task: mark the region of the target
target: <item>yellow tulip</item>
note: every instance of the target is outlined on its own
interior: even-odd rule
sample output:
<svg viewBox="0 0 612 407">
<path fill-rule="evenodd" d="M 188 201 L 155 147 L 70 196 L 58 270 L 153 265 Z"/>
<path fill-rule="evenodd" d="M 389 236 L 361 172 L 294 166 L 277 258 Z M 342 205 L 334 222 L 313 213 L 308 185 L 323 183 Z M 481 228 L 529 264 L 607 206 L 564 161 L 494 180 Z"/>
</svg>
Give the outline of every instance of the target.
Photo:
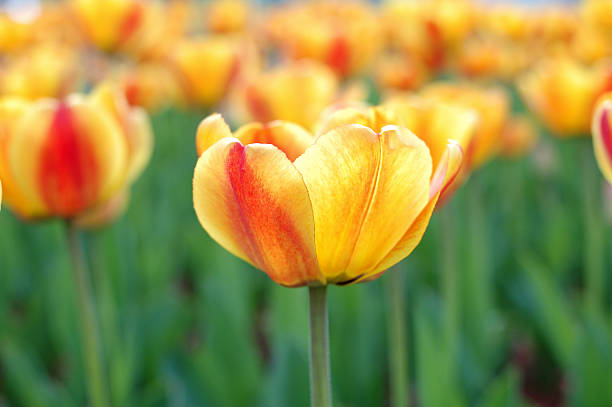
<svg viewBox="0 0 612 407">
<path fill-rule="evenodd" d="M 77 218 L 104 205 L 117 194 L 129 185 L 142 170 L 148 161 L 152 140 L 148 118 L 142 110 L 129 108 L 120 95 L 103 86 L 89 96 L 73 95 L 65 100 L 47 99 L 31 102 L 15 97 L 7 97 L 0 100 L 0 176 L 5 188 L 5 198 L 9 206 L 22 217 L 28 219 L 37 219 L 50 217 Z"/>
<path fill-rule="evenodd" d="M 608 93 L 601 97 L 596 106 L 592 121 L 592 129 L 594 153 L 598 164 L 601 171 L 608 182 L 612 184 L 612 93 Z"/>
<path fill-rule="evenodd" d="M 232 82 L 237 76 L 241 67 L 241 61 L 246 51 L 244 42 L 238 38 L 219 36 L 203 36 L 181 40 L 176 44 L 170 57 L 170 63 L 176 74 L 183 91 L 185 104 L 209 107 L 215 105 L 225 96 Z"/>
<path fill-rule="evenodd" d="M 0 12 L 0 52 L 4 54 L 20 51 L 30 40 L 32 36 L 32 28 L 31 24 L 16 21 L 7 14 Z"/>
<path fill-rule="evenodd" d="M 71 48 L 57 44 L 45 43 L 30 49 L 9 59 L 5 68 L 0 74 L 0 94 L 16 96 L 31 100 L 47 97 L 64 97 L 76 87 L 79 77 L 77 58 L 78 54 Z"/>
<path fill-rule="evenodd" d="M 387 89 L 405 91 L 415 89 L 419 87 L 429 78 L 430 74 L 429 70 L 425 64 L 420 60 L 413 58 L 401 53 L 395 53 L 393 54 L 385 55 L 379 58 L 375 66 L 375 79 L 380 88 Z"/>
<path fill-rule="evenodd" d="M 222 34 L 241 32 L 246 29 L 250 12 L 248 3 L 243 0 L 214 0 L 207 6 L 206 20 L 206 24 L 210 32 Z"/>
<path fill-rule="evenodd" d="M 509 115 L 510 104 L 509 95 L 502 87 L 486 87 L 464 83 L 435 83 L 425 87 L 421 92 L 422 96 L 430 99 L 459 105 L 477 112 L 479 118 L 474 138 L 466 155 L 466 164 L 472 171 L 484 164 L 498 152 L 501 135 Z"/>
<path fill-rule="evenodd" d="M 269 35 L 273 42 L 279 45 L 282 51 L 293 59 L 313 59 L 326 64 L 337 74 L 342 77 L 362 72 L 370 66 L 381 49 L 383 40 L 383 33 L 375 12 L 368 4 L 356 1 L 346 2 L 334 2 L 314 1 L 316 2 L 296 3 L 279 9 L 269 17 L 266 26 Z"/>
<path fill-rule="evenodd" d="M 593 108 L 598 97 L 611 85 L 609 81 L 610 75 L 609 69 L 603 66 L 589 67 L 583 66 L 572 60 L 565 58 L 557 58 L 543 61 L 531 71 L 525 74 L 519 81 L 519 89 L 531 111 L 556 135 L 562 137 L 588 136 Z"/>
<path fill-rule="evenodd" d="M 600 28 L 605 29 L 609 34 L 612 33 L 612 0 L 585 0 L 581 2 L 581 11 L 583 19 L 590 25 Z"/>
<path fill-rule="evenodd" d="M 278 284 L 289 286 L 336 284 L 342 285 L 376 278 L 387 269 L 408 255 L 416 247 L 424 233 L 441 190 L 454 175 L 461 162 L 461 149 L 456 143 L 450 142 L 441 160 L 435 163 L 427 144 L 402 126 L 389 125 L 377 130 L 358 124 L 349 124 L 334 128 L 316 138 L 313 144 L 304 147 L 304 129 L 282 124 L 282 145 L 260 143 L 248 144 L 233 136 L 220 117 L 205 119 L 199 130 L 200 138 L 218 141 L 202 151 L 194 172 L 194 207 L 201 224 L 215 240 L 230 252 L 265 272 Z M 283 151 L 284 145 L 305 148 L 294 160 L 294 151 Z"/>
<path fill-rule="evenodd" d="M 307 128 L 312 128 L 322 111 L 334 101 L 338 92 L 338 82 L 332 71 L 324 65 L 313 62 L 302 61 L 288 65 L 284 65 L 247 79 L 243 91 L 243 99 L 248 115 L 255 120 L 265 122 L 276 120 L 292 121 Z"/>
</svg>

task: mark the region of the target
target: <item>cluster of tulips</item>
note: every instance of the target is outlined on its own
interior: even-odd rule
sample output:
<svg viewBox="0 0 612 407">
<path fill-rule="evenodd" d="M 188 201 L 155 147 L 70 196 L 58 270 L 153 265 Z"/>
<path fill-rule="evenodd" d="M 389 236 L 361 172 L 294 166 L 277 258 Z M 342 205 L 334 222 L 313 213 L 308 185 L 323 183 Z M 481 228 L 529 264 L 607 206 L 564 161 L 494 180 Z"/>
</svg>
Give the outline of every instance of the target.
<svg viewBox="0 0 612 407">
<path fill-rule="evenodd" d="M 106 225 L 122 213 L 128 203 L 130 187 L 149 163 L 154 137 L 148 114 L 168 106 L 224 112 L 209 115 L 199 125 L 196 136 L 197 163 L 193 175 L 193 207 L 204 230 L 228 251 L 266 273 L 274 282 L 289 287 L 309 287 L 311 308 L 311 394 L 313 406 L 331 406 L 327 335 L 326 286 L 366 282 L 378 278 L 417 248 L 433 214 L 476 170 L 497 155 L 519 156 L 535 145 L 538 132 L 533 117 L 558 137 L 593 136 L 594 155 L 606 179 L 612 183 L 612 93 L 612 40 L 612 0 L 585 1 L 578 7 L 536 9 L 514 6 L 484 6 L 461 0 L 384 3 L 377 7 L 361 2 L 301 2 L 259 10 L 240 0 L 220 0 L 205 4 L 180 0 L 161 2 L 137 0 L 70 0 L 32 3 L 0 13 L 0 200 L 26 222 L 58 218 L 66 221 L 80 301 L 84 343 L 90 356 L 86 362 L 92 406 L 108 406 L 100 365 L 95 315 L 78 229 Z M 534 117 L 513 115 L 508 87 L 515 85 Z M 398 388 L 396 406 L 406 405 Z"/>
</svg>

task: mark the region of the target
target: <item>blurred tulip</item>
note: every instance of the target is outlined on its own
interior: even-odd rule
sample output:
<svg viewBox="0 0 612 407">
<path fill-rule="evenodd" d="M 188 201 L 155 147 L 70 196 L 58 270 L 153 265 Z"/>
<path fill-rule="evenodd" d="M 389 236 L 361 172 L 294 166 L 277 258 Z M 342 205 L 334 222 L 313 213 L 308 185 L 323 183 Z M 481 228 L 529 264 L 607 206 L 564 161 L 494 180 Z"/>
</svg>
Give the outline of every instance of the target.
<svg viewBox="0 0 612 407">
<path fill-rule="evenodd" d="M 246 29 L 250 10 L 248 2 L 244 0 L 215 0 L 208 4 L 206 16 L 206 25 L 210 32 L 222 34 L 242 32 Z"/>
<path fill-rule="evenodd" d="M 313 127 L 319 116 L 327 106 L 333 103 L 338 93 L 338 82 L 332 71 L 324 65 L 313 62 L 300 61 L 289 65 L 284 65 L 248 79 L 244 88 L 243 99 L 248 116 L 258 121 L 265 122 L 276 120 L 285 120 L 295 122 L 309 129 Z"/>
<path fill-rule="evenodd" d="M 90 96 L 74 95 L 65 100 L 43 99 L 36 102 L 28 102 L 18 98 L 4 98 L 0 102 L 0 177 L 5 186 L 5 197 L 10 207 L 22 217 L 28 219 L 38 219 L 50 217 L 77 218 L 104 205 L 118 193 L 128 186 L 142 170 L 150 156 L 151 132 L 147 116 L 142 110 L 130 109 L 119 93 L 101 87 Z"/>
<path fill-rule="evenodd" d="M 455 58 L 455 62 L 459 71 L 465 76 L 475 78 L 488 78 L 511 79 L 527 66 L 529 62 L 528 56 L 525 47 L 507 41 L 487 37 L 483 38 L 473 38 L 466 41 L 458 52 Z"/>
<path fill-rule="evenodd" d="M 8 14 L 0 12 L 0 53 L 6 54 L 21 50 L 31 38 L 32 34 L 32 24 L 19 22 L 14 20 Z"/>
<path fill-rule="evenodd" d="M 612 184 L 612 93 L 608 93 L 601 97 L 596 106 L 592 121 L 592 126 L 593 144 L 595 156 L 600 169 L 607 181 Z"/>
<path fill-rule="evenodd" d="M 517 41 L 525 41 L 533 30 L 534 12 L 524 7 L 521 7 L 515 4 L 496 4 L 485 7 L 481 10 L 478 28 L 498 38 L 502 38 Z"/>
<path fill-rule="evenodd" d="M 198 134 L 211 134 L 207 138 L 219 140 L 201 154 L 194 172 L 194 206 L 201 224 L 214 239 L 232 253 L 267 273 L 275 282 L 287 286 L 337 284 L 341 285 L 373 279 L 408 255 L 421 239 L 441 190 L 454 175 L 461 162 L 461 148 L 450 141 L 441 160 L 435 163 L 426 144 L 402 126 L 387 126 L 377 130 L 359 124 L 350 124 L 334 128 L 320 136 L 293 161 L 294 151 L 288 151 L 285 146 L 302 146 L 303 132 L 295 127 L 284 127 L 283 145 L 259 144 L 245 144 L 233 137 L 219 116 L 204 120 Z"/>
<path fill-rule="evenodd" d="M 375 66 L 375 79 L 380 88 L 386 89 L 399 90 L 403 91 L 417 89 L 429 78 L 430 74 L 428 69 L 421 61 L 399 53 L 381 56 Z"/>
<path fill-rule="evenodd" d="M 187 4 L 183 1 L 172 1 L 165 5 L 160 2 L 140 0 L 71 0 L 73 12 L 83 31 L 91 43 L 101 50 L 108 52 L 119 52 L 126 53 L 138 58 L 159 57 L 165 55 L 172 44 L 183 34 L 186 27 L 187 14 Z"/>
<path fill-rule="evenodd" d="M 122 89 L 130 105 L 143 107 L 150 112 L 155 112 L 163 107 L 177 103 L 181 98 L 181 94 L 182 90 L 176 76 L 169 67 L 164 64 L 158 63 L 142 63 L 121 68 L 116 74 L 110 76 L 110 80 L 116 82 L 118 87 Z"/>
<path fill-rule="evenodd" d="M 459 105 L 477 112 L 479 118 L 474 138 L 466 155 L 466 165 L 473 170 L 483 165 L 498 152 L 502 132 L 509 115 L 510 103 L 509 96 L 503 88 L 494 86 L 486 87 L 464 83 L 445 83 L 439 82 L 427 86 L 421 91 L 422 96 L 428 99 Z"/>
<path fill-rule="evenodd" d="M 326 64 L 342 77 L 362 72 L 372 63 L 382 47 L 383 33 L 375 11 L 366 3 L 356 1 L 344 2 L 335 2 L 313 1 L 315 2 L 297 3 L 281 8 L 272 14 L 266 23 L 266 29 L 273 42 L 280 45 L 281 50 L 293 59 L 313 59 Z"/>
<path fill-rule="evenodd" d="M 588 136 L 593 108 L 596 100 L 610 85 L 609 80 L 610 74 L 609 69 L 602 66 L 592 67 L 583 66 L 569 59 L 562 58 L 543 61 L 535 68 L 520 78 L 518 85 L 522 95 L 532 112 L 556 135 L 561 137 Z"/>
<path fill-rule="evenodd" d="M 537 130 L 531 120 L 524 116 L 517 116 L 510 119 L 507 123 L 501 137 L 500 154 L 505 157 L 512 158 L 523 156 L 534 148 L 537 141 L 538 135 Z"/>
<path fill-rule="evenodd" d="M 449 53 L 460 45 L 471 30 L 474 22 L 474 10 L 469 1 L 457 0 L 437 0 L 433 1 L 390 1 L 386 3 L 382 10 L 383 25 L 387 28 L 391 41 L 394 46 L 413 58 L 422 61 L 431 69 L 439 69 L 445 64 Z"/>
<path fill-rule="evenodd" d="M 79 78 L 78 65 L 78 56 L 75 50 L 70 47 L 51 43 L 45 43 L 30 49 L 8 60 L 4 69 L 0 70 L 0 94 L 16 96 L 31 100 L 47 97 L 63 97 L 75 89 Z"/>
<path fill-rule="evenodd" d="M 185 39 L 176 44 L 170 57 L 170 61 L 182 88 L 186 104 L 208 107 L 215 105 L 225 96 L 232 82 L 237 76 L 241 67 L 241 62 L 245 49 L 245 43 L 236 37 L 212 36 L 204 36 L 200 37 Z"/>
<path fill-rule="evenodd" d="M 612 0 L 585 0 L 581 2 L 581 12 L 584 19 L 592 26 L 606 30 L 610 35 L 612 32 Z"/>
</svg>

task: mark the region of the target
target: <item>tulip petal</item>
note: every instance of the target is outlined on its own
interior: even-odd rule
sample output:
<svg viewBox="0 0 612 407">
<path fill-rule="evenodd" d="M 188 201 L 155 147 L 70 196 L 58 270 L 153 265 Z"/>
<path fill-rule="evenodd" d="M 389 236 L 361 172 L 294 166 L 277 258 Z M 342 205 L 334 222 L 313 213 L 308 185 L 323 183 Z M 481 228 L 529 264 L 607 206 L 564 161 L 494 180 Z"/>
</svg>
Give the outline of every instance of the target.
<svg viewBox="0 0 612 407">
<path fill-rule="evenodd" d="M 240 140 L 243 145 L 256 143 L 267 144 L 271 144 L 283 151 L 292 162 L 304 152 L 308 146 L 312 145 L 313 139 L 311 134 L 299 125 L 293 123 L 282 121 L 274 121 L 266 124 L 256 123 L 248 124 L 237 130 L 234 136 Z"/>
<path fill-rule="evenodd" d="M 231 130 L 223 118 L 219 113 L 215 113 L 202 120 L 198 127 L 196 137 L 196 144 L 198 155 L 199 156 L 214 144 L 223 138 L 232 137 Z"/>
<path fill-rule="evenodd" d="M 443 155 L 438 166 L 435 171 L 431 181 L 429 197 L 429 201 L 417 218 L 404 235 L 380 262 L 375 269 L 375 270 L 368 275 L 372 276 L 382 272 L 400 261 L 411 253 L 416 247 L 422 238 L 426 229 L 433 211 L 438 203 L 443 193 L 452 183 L 461 168 L 462 156 L 462 150 L 458 143 L 450 139 L 446 151 Z M 364 278 L 368 278 L 367 274 Z"/>
<path fill-rule="evenodd" d="M 253 144 L 244 146 L 236 138 L 224 138 L 202 154 L 196 166 L 194 176 L 194 207 L 200 222 L 213 239 L 230 252 L 264 271 L 277 283 L 288 286 L 296 286 L 324 281 L 319 271 L 315 249 L 313 216 L 309 198 L 303 179 L 294 166 L 278 148 L 267 144 Z"/>
<path fill-rule="evenodd" d="M 394 126 L 385 126 L 380 136 L 367 127 L 357 125 L 347 125 L 335 129 L 323 135 L 294 162 L 304 179 L 311 199 L 316 227 L 315 231 L 317 254 L 322 272 L 333 283 L 346 283 L 370 272 L 395 245 L 413 223 L 427 203 L 432 170 L 431 158 L 425 144 L 410 132 Z"/>
<path fill-rule="evenodd" d="M 597 162 L 603 174 L 608 181 L 608 182 L 612 183 L 612 118 L 610 113 L 612 112 L 612 100 L 605 100 L 599 104 L 595 112 L 592 125 L 593 141 L 594 150 Z"/>
</svg>

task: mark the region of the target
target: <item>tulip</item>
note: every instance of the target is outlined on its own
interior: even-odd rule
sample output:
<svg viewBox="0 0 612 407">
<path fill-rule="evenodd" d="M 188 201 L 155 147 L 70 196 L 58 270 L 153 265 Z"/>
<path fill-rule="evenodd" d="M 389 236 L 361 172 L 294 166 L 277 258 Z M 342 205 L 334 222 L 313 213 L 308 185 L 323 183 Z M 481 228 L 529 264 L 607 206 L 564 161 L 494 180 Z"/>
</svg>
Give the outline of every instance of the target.
<svg viewBox="0 0 612 407">
<path fill-rule="evenodd" d="M 382 47 L 383 33 L 375 12 L 368 4 L 359 2 L 331 2 L 316 1 L 301 4 L 297 3 L 280 9 L 271 15 L 265 24 L 272 42 L 280 45 L 281 50 L 292 59 L 312 59 L 327 64 L 339 77 L 344 77 L 362 72 L 368 68 Z"/>
<path fill-rule="evenodd" d="M 423 98 L 459 105 L 477 112 L 479 117 L 475 135 L 466 158 L 466 165 L 473 170 L 483 165 L 496 154 L 499 148 L 500 137 L 508 117 L 510 103 L 508 94 L 500 87 L 485 87 L 463 83 L 456 84 L 446 83 L 435 83 L 425 87 L 421 92 Z"/>
<path fill-rule="evenodd" d="M 208 5 L 206 16 L 206 24 L 210 32 L 222 34 L 241 32 L 245 30 L 247 26 L 249 14 L 249 6 L 247 2 L 243 0 L 215 0 Z"/>
<path fill-rule="evenodd" d="M 12 53 L 20 50 L 30 41 L 32 34 L 32 28 L 31 24 L 16 21 L 6 14 L 0 12 L 0 52 L 3 54 Z"/>
<path fill-rule="evenodd" d="M 609 70 L 602 66 L 587 67 L 565 58 L 545 60 L 535 68 L 523 76 L 519 81 L 519 89 L 531 111 L 556 135 L 562 137 L 572 137 L 588 135 L 593 108 L 598 97 L 610 86 L 609 79 Z"/>
<path fill-rule="evenodd" d="M 16 55 L 7 61 L 6 68 L 0 74 L 0 94 L 11 95 L 33 100 L 46 97 L 64 97 L 74 89 L 79 78 L 77 59 L 77 53 L 71 48 L 57 44 L 45 43 L 29 49 L 24 53 Z"/>
<path fill-rule="evenodd" d="M 155 112 L 166 106 L 178 103 L 181 99 L 181 88 L 177 78 L 173 71 L 164 64 L 158 63 L 142 63 L 125 67 L 113 74 L 111 74 L 109 80 L 116 83 L 116 86 L 122 90 L 128 102 L 132 106 L 139 106 L 144 108 L 150 112 Z"/>
<path fill-rule="evenodd" d="M 337 79 L 330 69 L 321 64 L 304 61 L 280 67 L 256 76 L 247 80 L 244 88 L 243 99 L 249 117 L 257 121 L 266 122 L 276 120 L 285 120 L 297 123 L 307 128 L 312 128 L 324 109 L 334 101 L 338 91 Z"/>
<path fill-rule="evenodd" d="M 531 120 L 524 116 L 517 116 L 510 119 L 507 123 L 502 134 L 500 146 L 500 155 L 509 158 L 516 158 L 524 155 L 535 147 L 538 136 L 537 130 Z"/>
<path fill-rule="evenodd" d="M 292 161 L 296 151 L 305 147 L 306 138 L 302 128 L 277 123 L 282 130 L 258 133 L 250 140 L 240 132 L 232 136 L 220 116 L 205 119 L 198 129 L 198 146 L 201 153 L 194 175 L 194 206 L 201 224 L 215 240 L 232 253 L 267 273 L 275 282 L 287 286 L 338 284 L 342 285 L 374 278 L 409 254 L 417 245 L 424 232 L 440 192 L 456 174 L 461 160 L 461 149 L 456 142 L 449 141 L 443 154 L 435 160 L 426 143 L 401 126 L 378 126 L 388 120 L 375 117 L 368 123 L 371 127 L 358 124 L 351 124 L 333 128 L 319 136 Z M 243 144 L 239 137 L 246 141 L 272 141 L 282 131 L 279 144 Z M 210 140 L 219 140 L 206 149 Z"/>
<path fill-rule="evenodd" d="M 612 184 L 612 93 L 607 93 L 600 98 L 598 102 L 593 116 L 592 123 L 593 146 L 596 159 L 601 171 L 608 182 Z"/>
<path fill-rule="evenodd" d="M 430 75 L 429 71 L 423 62 L 417 59 L 411 58 L 403 54 L 398 53 L 381 56 L 375 66 L 375 79 L 378 85 L 384 89 L 388 89 L 406 91 L 415 89 L 419 87 L 428 79 Z"/>
<path fill-rule="evenodd" d="M 241 66 L 241 57 L 244 52 L 245 43 L 236 38 L 217 36 L 203 36 L 183 40 L 176 44 L 170 58 L 170 64 L 176 74 L 183 91 L 186 104 L 208 107 L 212 106 L 221 100 L 227 92 L 232 82 L 236 78 Z"/>
<path fill-rule="evenodd" d="M 151 131 L 147 115 L 141 109 L 130 109 L 120 95 L 102 87 L 89 96 L 74 95 L 64 100 L 45 99 L 35 102 L 28 102 L 20 98 L 8 97 L 0 100 L 0 177 L 5 185 L 5 198 L 11 208 L 25 219 L 39 219 L 53 217 L 73 219 L 103 205 L 110 199 L 129 185 L 143 169 L 150 155 L 151 143 Z"/>
</svg>

